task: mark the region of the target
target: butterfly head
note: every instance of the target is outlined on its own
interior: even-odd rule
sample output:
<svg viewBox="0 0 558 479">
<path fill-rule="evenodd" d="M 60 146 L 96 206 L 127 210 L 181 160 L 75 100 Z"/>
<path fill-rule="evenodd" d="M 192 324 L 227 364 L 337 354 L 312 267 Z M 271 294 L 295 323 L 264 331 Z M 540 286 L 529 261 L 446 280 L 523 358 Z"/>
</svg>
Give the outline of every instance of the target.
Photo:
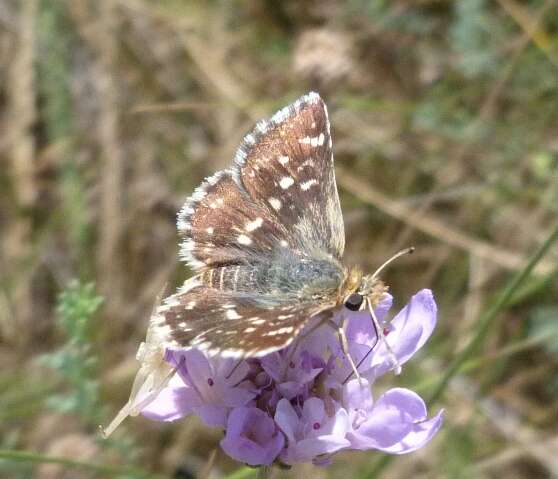
<svg viewBox="0 0 558 479">
<path fill-rule="evenodd" d="M 367 302 L 374 306 L 378 304 L 387 290 L 387 286 L 374 275 L 363 275 L 362 271 L 358 268 L 354 267 L 349 270 L 347 277 L 343 286 L 343 303 L 346 308 L 352 311 L 358 311 L 365 308 Z"/>
<path fill-rule="evenodd" d="M 374 308 L 382 299 L 388 288 L 378 277 L 379 273 L 387 266 L 396 259 L 404 255 L 411 254 L 414 252 L 414 246 L 400 251 L 391 257 L 380 266 L 373 274 L 367 275 L 363 275 L 362 271 L 358 268 L 351 268 L 348 273 L 342 288 L 342 296 L 344 306 L 353 311 L 358 311 L 367 307 L 370 309 Z"/>
</svg>

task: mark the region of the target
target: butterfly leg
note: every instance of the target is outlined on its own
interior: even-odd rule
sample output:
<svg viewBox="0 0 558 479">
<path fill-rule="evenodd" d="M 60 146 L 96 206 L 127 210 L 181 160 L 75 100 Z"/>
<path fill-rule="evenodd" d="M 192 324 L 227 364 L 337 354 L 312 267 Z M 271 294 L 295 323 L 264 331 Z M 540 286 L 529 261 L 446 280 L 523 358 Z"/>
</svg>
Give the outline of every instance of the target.
<svg viewBox="0 0 558 479">
<path fill-rule="evenodd" d="M 245 359 L 244 357 L 243 357 L 239 359 L 232 368 L 230 372 L 227 374 L 226 379 L 229 379 L 236 370 Z"/>
<path fill-rule="evenodd" d="M 349 351 L 349 346 L 345 330 L 345 325 L 348 319 L 342 310 L 341 315 L 342 318 L 340 323 L 337 327 L 337 331 L 340 341 L 343 352 L 349 362 L 354 373 L 360 384 L 362 385 L 362 380 L 354 361 Z"/>
<path fill-rule="evenodd" d="M 341 347 L 343 353 L 347 359 L 353 371 L 349 377 L 353 374 L 355 375 L 361 385 L 362 385 L 362 380 L 357 367 L 349 351 L 349 346 L 345 331 L 345 326 L 348 319 L 342 310 L 341 312 L 341 320 L 339 324 L 330 319 L 328 320 L 327 325 L 334 329 L 338 335 Z"/>
<path fill-rule="evenodd" d="M 394 353 L 391 347 L 383 335 L 382 327 L 374 311 L 372 306 L 368 300 L 367 302 L 367 306 L 370 313 L 376 336 L 376 340 L 374 344 L 359 362 L 357 365 L 358 369 L 361 365 L 368 357 L 377 346 L 378 342 L 383 343 L 388 353 L 389 358 L 392 364 L 395 374 L 398 375 L 401 373 L 401 366 Z M 350 373 L 345 379 L 342 384 L 346 384 L 350 379 L 354 373 Z"/>
<path fill-rule="evenodd" d="M 382 328 L 371 303 L 370 300 L 367 300 L 367 306 L 370 313 L 373 324 L 376 331 L 377 340 L 381 342 L 384 346 L 387 352 L 389 359 L 392 364 L 395 374 L 398 375 L 401 373 L 401 366 L 391 347 L 387 341 L 382 331 Z"/>
</svg>

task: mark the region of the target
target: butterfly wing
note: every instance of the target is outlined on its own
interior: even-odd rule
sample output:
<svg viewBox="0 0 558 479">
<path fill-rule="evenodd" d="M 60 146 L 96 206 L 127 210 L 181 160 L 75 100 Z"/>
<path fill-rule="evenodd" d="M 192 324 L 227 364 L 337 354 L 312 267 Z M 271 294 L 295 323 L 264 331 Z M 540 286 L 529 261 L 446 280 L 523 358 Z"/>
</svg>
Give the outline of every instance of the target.
<svg viewBox="0 0 558 479">
<path fill-rule="evenodd" d="M 198 270 L 218 265 L 237 264 L 258 255 L 268 260 L 277 247 L 296 249 L 303 255 L 318 251 L 340 260 L 344 247 L 344 228 L 335 179 L 329 121 L 325 104 L 317 93 L 309 93 L 275 114 L 270 120 L 259 122 L 254 130 L 245 137 L 235 156 L 233 167 L 217 173 L 203 182 L 186 202 L 178 217 L 178 230 L 182 236 L 181 255 L 193 269 Z"/>
<path fill-rule="evenodd" d="M 295 247 L 307 251 L 318 249 L 337 259 L 341 259 L 344 248 L 344 227 L 335 178 L 330 127 L 326 105 L 317 93 L 311 92 L 278 112 L 267 122 L 260 122 L 252 133 L 246 136 L 235 157 L 235 166 L 238 171 L 239 180 L 250 196 L 260 203 L 269 207 L 272 214 L 289 232 Z"/>
<path fill-rule="evenodd" d="M 178 216 L 178 229 L 183 238 L 180 254 L 198 274 L 173 296 L 167 298 L 152 317 L 152 327 L 165 347 L 192 347 L 228 355 L 255 356 L 282 348 L 290 343 L 311 317 L 336 305 L 338 291 L 344 279 L 345 271 L 339 261 L 344 249 L 344 230 L 334 174 L 330 132 L 326 106 L 317 94 L 311 92 L 277 113 L 268 121 L 259 122 L 254 130 L 245 137 L 236 154 L 233 166 L 206 179 L 186 202 Z"/>
<path fill-rule="evenodd" d="M 310 318 L 336 305 L 331 296 L 326 294 L 319 301 L 317 297 L 310 301 L 285 303 L 278 295 L 255 295 L 245 291 L 223 291 L 204 284 L 207 278 L 204 274 L 190 279 L 177 293 L 167 298 L 157 310 L 151 320 L 151 328 L 159 337 L 159 343 L 163 343 L 165 347 L 180 349 L 194 347 L 212 354 L 218 354 L 228 357 L 258 357 L 283 348 L 290 344 Z M 225 270 L 225 277 L 232 275 L 234 271 L 226 271 L 237 267 L 226 267 L 220 269 Z"/>
<path fill-rule="evenodd" d="M 236 154 L 233 166 L 206 179 L 186 202 L 178 216 L 178 230 L 182 236 L 181 255 L 198 274 L 186 282 L 177 293 L 165 299 L 152 315 L 146 341 L 137 353 L 142 363 L 130 399 L 108 428 L 109 434 L 127 414 L 135 414 L 164 388 L 173 373 L 163 359 L 166 348 L 197 348 L 226 356 L 244 357 L 264 355 L 289 345 L 311 317 L 336 306 L 338 292 L 346 273 L 339 262 L 344 250 L 344 229 L 334 174 L 331 135 L 326 106 L 317 93 L 309 93 L 275 114 L 269 121 L 261 121 L 244 139 Z"/>
<path fill-rule="evenodd" d="M 179 214 L 178 228 L 183 238 L 180 254 L 193 269 L 200 270 L 245 262 L 256 256 L 268 259 L 271 253 L 288 234 L 284 226 L 275 220 L 268 209 L 254 201 L 235 179 L 232 171 L 224 170 L 207 179 L 186 203 Z"/>
</svg>

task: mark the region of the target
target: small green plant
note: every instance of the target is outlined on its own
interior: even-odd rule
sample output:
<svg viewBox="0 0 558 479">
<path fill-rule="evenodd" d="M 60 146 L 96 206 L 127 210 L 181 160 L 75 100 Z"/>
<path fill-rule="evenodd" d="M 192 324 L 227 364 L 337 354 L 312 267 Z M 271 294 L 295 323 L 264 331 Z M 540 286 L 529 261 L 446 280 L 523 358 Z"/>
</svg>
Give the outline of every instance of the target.
<svg viewBox="0 0 558 479">
<path fill-rule="evenodd" d="M 58 318 L 58 325 L 67 340 L 61 348 L 42 357 L 42 363 L 57 372 L 59 376 L 67 386 L 65 392 L 53 394 L 46 400 L 48 407 L 61 412 L 70 413 L 76 413 L 89 425 L 96 425 L 100 423 L 104 416 L 102 409 L 99 404 L 99 387 L 95 372 L 97 362 L 91 347 L 92 332 L 91 319 L 102 303 L 103 299 L 96 294 L 92 283 L 83 284 L 78 281 L 73 281 L 59 296 L 57 308 Z"/>
<path fill-rule="evenodd" d="M 100 397 L 97 365 L 98 361 L 94 349 L 94 338 L 93 319 L 103 302 L 103 298 L 96 294 L 93 283 L 85 283 L 75 280 L 59 295 L 57 305 L 57 324 L 66 341 L 58 349 L 41 357 L 41 363 L 55 371 L 61 383 L 56 392 L 50 394 L 45 400 L 47 407 L 58 412 L 74 414 L 80 418 L 86 427 L 95 430 L 102 424 L 107 422 L 107 411 L 102 405 Z M 122 433 L 117 439 L 100 440 L 100 446 L 104 449 L 112 449 L 129 463 L 137 459 L 138 451 L 132 438 Z M 118 475 L 118 467 L 113 474 Z M 125 471 L 122 477 L 128 477 Z"/>
</svg>

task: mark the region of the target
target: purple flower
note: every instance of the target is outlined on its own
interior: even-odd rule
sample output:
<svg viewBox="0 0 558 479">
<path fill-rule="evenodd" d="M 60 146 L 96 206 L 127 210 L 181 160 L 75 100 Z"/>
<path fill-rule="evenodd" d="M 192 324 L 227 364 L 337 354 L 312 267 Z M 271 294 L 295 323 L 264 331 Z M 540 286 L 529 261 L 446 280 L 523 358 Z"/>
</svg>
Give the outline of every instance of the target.
<svg viewBox="0 0 558 479">
<path fill-rule="evenodd" d="M 386 324 L 382 333 L 398 361 L 402 365 L 408 361 L 425 343 L 431 335 L 436 323 L 437 315 L 437 308 L 431 290 L 425 289 L 420 291 L 412 297 L 410 302 L 396 315 L 390 323 Z M 377 341 L 375 330 L 368 314 L 363 311 L 352 314 L 347 330 L 351 356 L 358 363 L 365 357 L 359 368 L 360 374 L 373 381 L 394 367 L 384 344 Z M 391 297 L 380 303 L 380 314 L 378 318 L 381 322 L 391 306 Z M 350 369 L 347 364 L 345 372 L 349 373 Z M 374 348 L 371 354 L 369 348 Z"/>
<path fill-rule="evenodd" d="M 314 382 L 314 380 L 324 368 L 326 364 L 320 357 L 310 354 L 306 349 L 289 357 L 290 347 L 280 352 L 273 353 L 261 358 L 261 365 L 264 370 L 272 379 L 281 395 L 289 400 L 308 391 L 308 385 Z"/>
<path fill-rule="evenodd" d="M 333 453 L 350 446 L 350 442 L 345 438 L 350 426 L 348 413 L 345 409 L 341 408 L 334 412 L 327 413 L 323 402 L 320 398 L 310 398 L 305 401 L 303 407 L 295 409 L 287 399 L 280 399 L 275 415 L 275 421 L 284 433 L 287 439 L 287 447 L 281 455 L 281 460 L 286 464 L 292 464 L 300 462 L 309 462 L 322 455 Z"/>
<path fill-rule="evenodd" d="M 191 414 L 194 410 L 194 407 L 200 403 L 193 390 L 185 384 L 179 375 L 175 375 L 170 381 L 168 385 L 163 389 L 153 401 L 143 408 L 141 412 L 144 416 L 154 420 L 165 421 L 174 421 Z"/>
<path fill-rule="evenodd" d="M 171 381 L 167 387 L 161 391 L 157 399 L 142 410 L 142 414 L 153 419 L 171 421 L 193 413 L 199 416 L 208 426 L 219 427 L 225 426 L 230 408 L 243 406 L 256 396 L 256 392 L 250 388 L 250 384 L 241 384 L 249 369 L 248 363 L 244 362 L 235 367 L 234 360 L 228 359 L 214 359 L 210 361 L 203 353 L 195 349 L 185 351 L 167 351 L 167 361 L 177 368 L 177 375 L 182 379 L 182 383 Z"/>
<path fill-rule="evenodd" d="M 425 404 L 417 394 L 409 390 L 401 388 L 396 388 L 389 390 L 381 396 L 374 405 L 371 391 L 365 379 L 360 385 L 358 380 L 352 380 L 344 388 L 344 404 L 350 415 L 352 428 L 347 437 L 351 443 L 351 448 L 361 450 L 376 449 L 395 454 L 401 454 L 411 452 L 425 445 L 436 433 L 441 426 L 443 419 L 443 411 L 439 412 L 434 418 L 427 420 L 427 413 Z"/>
<path fill-rule="evenodd" d="M 178 372 L 170 381 L 162 383 L 154 400 L 142 408 L 143 416 L 162 421 L 173 421 L 192 414 L 199 415 L 207 425 L 226 429 L 220 446 L 230 457 L 253 466 L 267 465 L 277 462 L 289 465 L 304 462 L 325 465 L 333 454 L 341 450 L 378 450 L 392 454 L 408 453 L 426 445 L 438 431 L 443 421 L 443 410 L 429 419 L 424 401 L 415 392 L 401 388 L 393 388 L 374 398 L 372 391 L 375 380 L 394 368 L 394 359 L 403 365 L 426 343 L 436 324 L 436 305 L 430 290 L 422 290 L 390 321 L 385 320 L 392 305 L 392 297 L 387 294 L 374 310 L 382 326 L 381 333 L 391 348 L 392 354 L 378 338 L 368 312 L 340 311 L 334 321 L 339 321 L 343 314 L 348 320 L 346 331 L 351 356 L 359 367 L 360 381 L 354 377 L 353 371 L 340 346 L 336 331 L 324 325 L 307 335 L 303 334 L 289 347 L 261 358 L 253 358 L 241 361 L 209 356 L 197 350 L 167 350 L 165 361 Z M 307 330 L 318 321 L 313 319 Z"/>
<path fill-rule="evenodd" d="M 279 432 L 277 426 L 271 417 L 265 412 L 255 407 L 239 407 L 232 410 L 228 418 L 225 438 L 220 443 L 221 447 L 228 455 L 237 460 L 253 466 L 260 465 L 270 465 L 276 458 L 283 448 L 285 440 L 283 434 Z"/>
</svg>

